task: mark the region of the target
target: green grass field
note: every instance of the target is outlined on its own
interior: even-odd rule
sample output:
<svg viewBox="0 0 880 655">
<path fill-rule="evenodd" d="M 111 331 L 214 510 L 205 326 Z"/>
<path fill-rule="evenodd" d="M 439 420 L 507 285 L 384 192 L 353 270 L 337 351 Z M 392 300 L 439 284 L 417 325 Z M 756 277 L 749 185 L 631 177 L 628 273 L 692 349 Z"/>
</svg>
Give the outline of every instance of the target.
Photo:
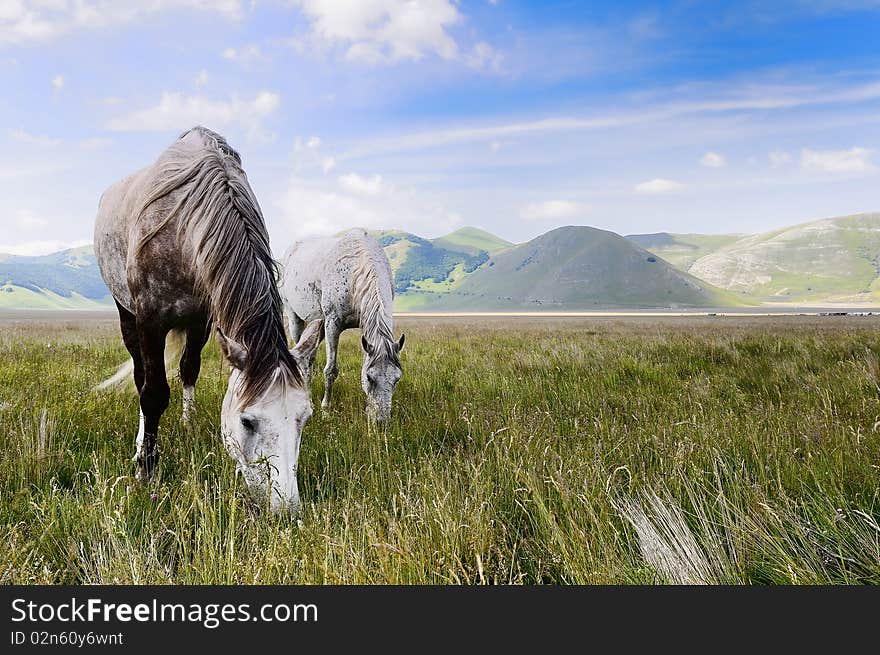
<svg viewBox="0 0 880 655">
<path fill-rule="evenodd" d="M 298 478 L 305 508 L 297 519 L 269 516 L 252 507 L 216 434 L 226 374 L 212 343 L 197 391 L 200 416 L 189 434 L 180 425 L 180 384 L 173 381 L 172 407 L 163 420 L 161 477 L 150 488 L 137 485 L 130 460 L 138 418 L 134 393 L 96 394 L 89 389 L 125 358 L 115 322 L 103 319 L 3 321 L 0 325 L 0 583 L 713 583 L 880 583 L 880 322 L 875 318 L 713 318 L 696 319 L 412 319 L 398 323 L 407 334 L 404 377 L 395 399 L 396 415 L 387 429 L 370 429 L 364 420 L 356 332 L 344 335 L 335 409 L 326 417 L 317 410 L 304 438 Z"/>
</svg>

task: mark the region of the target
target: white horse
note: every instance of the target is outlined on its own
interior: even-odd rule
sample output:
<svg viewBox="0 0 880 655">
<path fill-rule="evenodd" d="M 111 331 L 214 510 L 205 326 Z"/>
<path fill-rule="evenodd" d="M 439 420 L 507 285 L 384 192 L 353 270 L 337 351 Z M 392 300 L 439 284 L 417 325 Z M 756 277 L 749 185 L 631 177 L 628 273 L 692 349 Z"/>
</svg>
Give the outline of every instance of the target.
<svg viewBox="0 0 880 655">
<path fill-rule="evenodd" d="M 393 279 L 390 266 L 380 244 L 362 229 L 354 229 L 336 237 L 320 237 L 295 242 L 287 251 L 282 260 L 281 293 L 292 339 L 296 341 L 301 335 L 306 324 L 323 317 L 326 342 L 327 361 L 324 371 L 326 385 L 321 409 L 328 410 L 331 401 L 332 385 L 338 374 L 337 355 L 339 336 L 346 329 L 359 327 L 363 333 L 361 341 L 364 354 L 361 378 L 362 386 L 367 398 L 367 414 L 372 418 L 383 421 L 390 417 L 392 396 L 402 374 L 399 354 L 404 345 L 405 335 L 395 342 L 393 335 L 392 303 L 393 299 Z"/>
</svg>

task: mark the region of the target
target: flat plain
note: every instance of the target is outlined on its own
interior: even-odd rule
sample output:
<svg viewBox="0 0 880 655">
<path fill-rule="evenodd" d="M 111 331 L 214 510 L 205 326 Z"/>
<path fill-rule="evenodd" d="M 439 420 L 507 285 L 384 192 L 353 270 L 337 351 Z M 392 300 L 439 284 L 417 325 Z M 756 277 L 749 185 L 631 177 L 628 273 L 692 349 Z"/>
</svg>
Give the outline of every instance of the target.
<svg viewBox="0 0 880 655">
<path fill-rule="evenodd" d="M 218 439 L 219 411 L 227 374 L 215 343 L 208 346 L 197 392 L 198 414 L 194 429 L 180 425 L 181 386 L 172 370 L 172 404 L 162 421 L 160 477 L 147 487 L 136 484 L 131 461 L 138 406 L 133 390 L 99 394 L 91 389 L 126 358 L 115 320 L 108 314 L 9 312 L 0 317 L 0 583 L 404 583 L 641 583 L 825 584 L 880 582 L 880 318 L 874 316 L 556 317 L 404 317 L 396 325 L 408 334 L 393 419 L 384 427 L 369 426 L 364 418 L 358 335 L 350 330 L 342 339 L 334 408 L 325 416 L 317 409 L 305 432 L 299 468 L 303 512 L 295 518 L 270 516 L 251 503 Z M 312 396 L 322 393 L 320 355 Z"/>
</svg>

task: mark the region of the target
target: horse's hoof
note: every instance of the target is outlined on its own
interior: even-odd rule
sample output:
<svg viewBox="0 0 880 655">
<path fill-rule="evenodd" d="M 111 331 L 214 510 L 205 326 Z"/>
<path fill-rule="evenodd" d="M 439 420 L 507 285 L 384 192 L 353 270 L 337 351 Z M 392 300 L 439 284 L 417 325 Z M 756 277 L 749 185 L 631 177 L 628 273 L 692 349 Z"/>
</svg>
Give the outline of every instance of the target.
<svg viewBox="0 0 880 655">
<path fill-rule="evenodd" d="M 135 476 L 136 480 L 142 484 L 148 483 L 155 475 L 158 464 L 158 451 L 144 457 L 138 456 L 134 458 L 137 466 Z"/>
</svg>

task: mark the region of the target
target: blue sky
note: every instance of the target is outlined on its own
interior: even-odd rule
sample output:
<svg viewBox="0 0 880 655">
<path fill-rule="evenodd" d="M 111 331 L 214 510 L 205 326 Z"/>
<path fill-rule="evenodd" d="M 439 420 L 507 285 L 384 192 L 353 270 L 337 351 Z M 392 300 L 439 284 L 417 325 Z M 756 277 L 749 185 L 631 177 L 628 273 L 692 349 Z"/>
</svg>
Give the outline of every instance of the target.
<svg viewBox="0 0 880 655">
<path fill-rule="evenodd" d="M 880 209 L 880 0 L 781 0 L 774 2 L 546 2 L 421 0 L 0 0 L 0 73 L 6 92 L 0 99 L 0 191 L 5 202 L 0 251 L 35 254 L 90 241 L 97 200 L 107 185 L 151 162 L 182 130 L 200 122 L 224 134 L 240 153 L 267 220 L 276 254 L 296 237 L 354 226 L 401 228 L 432 238 L 467 224 L 522 242 L 559 225 L 584 224 L 620 232 L 756 232 L 823 217 Z"/>
</svg>

